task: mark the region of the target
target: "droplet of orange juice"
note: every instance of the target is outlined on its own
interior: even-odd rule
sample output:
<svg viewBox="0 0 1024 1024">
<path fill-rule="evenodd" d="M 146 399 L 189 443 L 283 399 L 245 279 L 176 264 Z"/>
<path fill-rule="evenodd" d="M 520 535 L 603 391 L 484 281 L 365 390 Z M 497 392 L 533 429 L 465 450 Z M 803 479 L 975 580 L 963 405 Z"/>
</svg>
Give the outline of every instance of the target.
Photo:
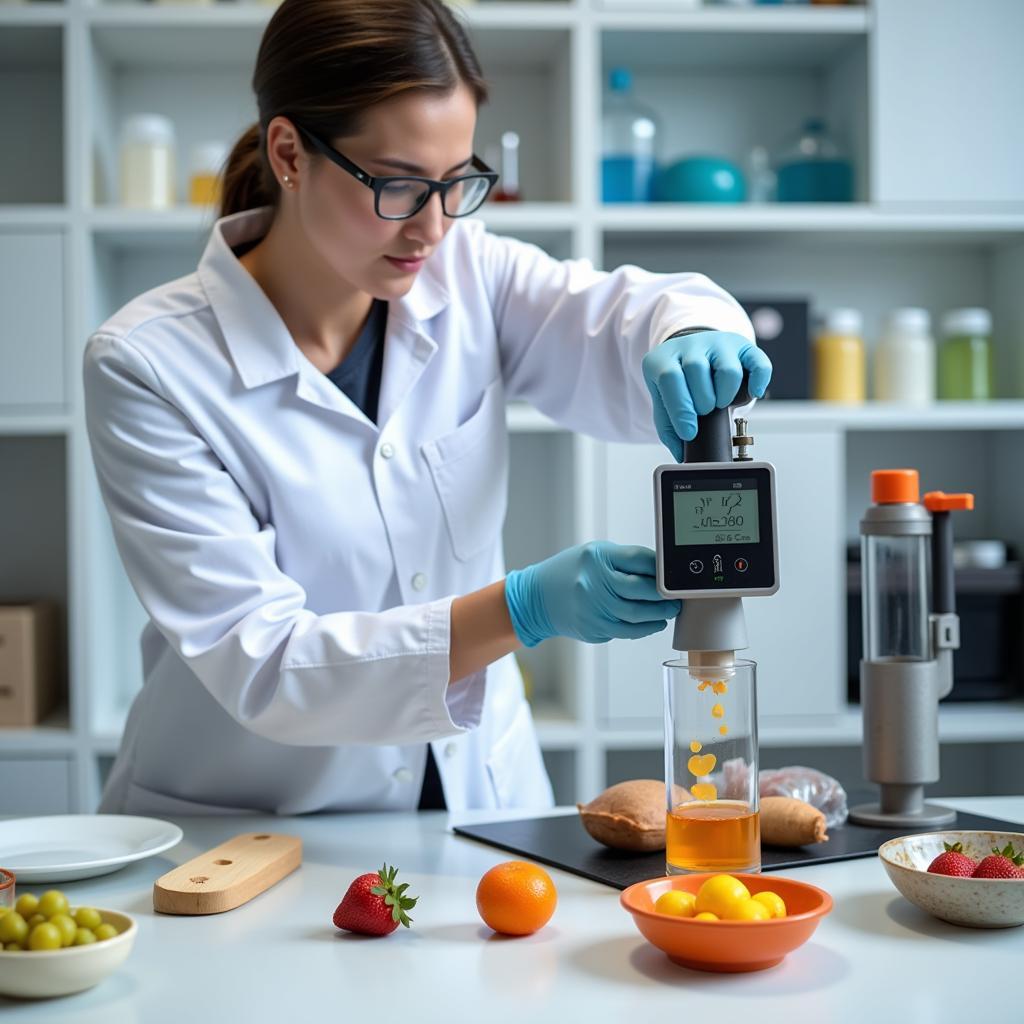
<svg viewBox="0 0 1024 1024">
<path fill-rule="evenodd" d="M 723 704 L 717 703 L 712 708 L 712 712 L 713 717 L 717 718 L 721 718 L 725 715 Z"/>
<path fill-rule="evenodd" d="M 728 727 L 724 724 L 719 727 L 719 733 L 723 736 L 728 734 Z"/>
<path fill-rule="evenodd" d="M 688 760 L 688 769 L 691 774 L 697 777 L 709 775 L 714 769 L 717 762 L 717 757 L 713 754 L 708 754 L 704 755 L 696 754 Z"/>
<path fill-rule="evenodd" d="M 712 685 L 711 681 L 706 680 L 699 683 L 697 689 L 702 692 Z"/>
<path fill-rule="evenodd" d="M 715 695 L 727 693 L 727 685 L 725 681 L 713 682 L 712 689 Z"/>
<path fill-rule="evenodd" d="M 711 783 L 698 783 L 690 787 L 690 791 L 695 799 L 708 801 L 717 799 L 717 789 L 715 785 Z"/>
<path fill-rule="evenodd" d="M 690 749 L 692 753 L 699 753 L 702 748 L 702 744 L 695 740 L 690 742 Z"/>
</svg>

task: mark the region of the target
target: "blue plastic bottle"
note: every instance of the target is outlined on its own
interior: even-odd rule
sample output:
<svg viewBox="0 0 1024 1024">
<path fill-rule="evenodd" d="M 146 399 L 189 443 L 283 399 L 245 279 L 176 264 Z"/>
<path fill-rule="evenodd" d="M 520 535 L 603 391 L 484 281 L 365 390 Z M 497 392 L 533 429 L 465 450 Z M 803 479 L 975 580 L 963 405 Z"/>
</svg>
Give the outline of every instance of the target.
<svg viewBox="0 0 1024 1024">
<path fill-rule="evenodd" d="M 605 203 L 648 202 L 652 200 L 656 167 L 657 124 L 653 113 L 635 100 L 632 94 L 632 74 L 625 68 L 615 68 L 609 74 L 609 90 L 605 98 L 602 126 L 602 198 Z"/>
</svg>

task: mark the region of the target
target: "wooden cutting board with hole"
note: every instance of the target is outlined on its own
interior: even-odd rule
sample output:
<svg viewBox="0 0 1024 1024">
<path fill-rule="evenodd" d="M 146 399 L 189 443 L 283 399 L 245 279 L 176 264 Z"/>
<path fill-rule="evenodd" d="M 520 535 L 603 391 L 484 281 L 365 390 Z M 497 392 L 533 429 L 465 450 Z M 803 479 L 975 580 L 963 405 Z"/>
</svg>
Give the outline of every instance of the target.
<svg viewBox="0 0 1024 1024">
<path fill-rule="evenodd" d="M 260 833 L 246 833 L 232 838 L 212 849 L 203 853 L 165 874 L 154 883 L 153 895 L 154 909 L 161 913 L 184 915 L 200 915 L 221 913 L 242 905 L 269 888 L 300 866 L 302 859 L 302 844 L 299 838 L 282 834 Z"/>
</svg>

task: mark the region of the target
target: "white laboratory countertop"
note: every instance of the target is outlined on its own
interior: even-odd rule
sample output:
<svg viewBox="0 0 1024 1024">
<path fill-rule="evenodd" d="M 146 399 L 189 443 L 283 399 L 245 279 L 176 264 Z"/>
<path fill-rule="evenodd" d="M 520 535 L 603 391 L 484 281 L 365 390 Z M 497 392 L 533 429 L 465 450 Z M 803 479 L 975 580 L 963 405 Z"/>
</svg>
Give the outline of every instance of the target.
<svg viewBox="0 0 1024 1024">
<path fill-rule="evenodd" d="M 528 938 L 502 939 L 484 927 L 475 910 L 475 887 L 483 872 L 511 855 L 451 833 L 444 812 L 419 813 L 282 818 L 178 818 L 186 837 L 176 848 L 108 876 L 61 884 L 73 902 L 121 910 L 137 917 L 140 935 L 128 962 L 96 988 L 71 997 L 37 1002 L 0 1001 L 0 1016 L 6 1024 L 34 1021 L 49 1024 L 254 1024 L 327 1020 L 339 1022 L 560 1022 L 635 1020 L 639 1014 L 658 1020 L 787 1022 L 934 1024 L 1024 1020 L 1024 928 L 988 931 L 959 928 L 934 919 L 901 899 L 875 857 L 782 872 L 828 890 L 836 904 L 807 944 L 768 971 L 736 975 L 701 973 L 676 966 L 641 937 L 613 889 L 552 868 L 560 899 L 550 925 Z M 237 833 L 255 829 L 296 834 L 304 840 L 304 866 L 267 892 L 227 914 L 199 918 L 156 915 L 152 909 L 152 884 L 162 873 Z M 419 899 L 412 928 L 375 940 L 335 931 L 331 913 L 354 876 L 393 863 Z M 1024 823 L 1024 796 L 945 800 L 960 809 Z M 494 819 L 489 812 L 461 817 L 461 821 Z"/>
</svg>

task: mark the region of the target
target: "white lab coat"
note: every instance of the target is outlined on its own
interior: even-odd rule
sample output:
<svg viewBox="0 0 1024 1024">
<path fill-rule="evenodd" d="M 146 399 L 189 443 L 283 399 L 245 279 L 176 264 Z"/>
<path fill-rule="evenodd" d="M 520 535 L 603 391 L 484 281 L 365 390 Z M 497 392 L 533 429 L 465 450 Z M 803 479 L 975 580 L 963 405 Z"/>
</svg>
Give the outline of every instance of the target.
<svg viewBox="0 0 1024 1024">
<path fill-rule="evenodd" d="M 449 683 L 450 602 L 504 576 L 502 537 L 508 466 L 505 402 L 521 398 L 570 429 L 613 440 L 655 441 L 650 399 L 640 374 L 643 353 L 679 329 L 699 325 L 753 336 L 748 320 L 736 302 L 700 274 L 653 275 L 630 266 L 602 274 L 585 261 L 556 261 L 534 246 L 488 234 L 480 222 L 457 222 L 404 298 L 390 303 L 377 424 L 372 423 L 296 346 L 273 305 L 233 254 L 231 247 L 265 234 L 271 211 L 256 209 L 217 222 L 196 273 L 149 291 L 118 311 L 88 341 L 84 371 L 88 430 L 100 485 L 126 571 L 150 619 L 142 637 L 145 683 L 133 706 L 100 809 L 108 812 L 176 814 L 254 810 L 281 814 L 416 807 L 431 742 L 449 808 L 547 807 L 553 798 L 514 657 L 508 656 L 467 678 Z"/>
</svg>

